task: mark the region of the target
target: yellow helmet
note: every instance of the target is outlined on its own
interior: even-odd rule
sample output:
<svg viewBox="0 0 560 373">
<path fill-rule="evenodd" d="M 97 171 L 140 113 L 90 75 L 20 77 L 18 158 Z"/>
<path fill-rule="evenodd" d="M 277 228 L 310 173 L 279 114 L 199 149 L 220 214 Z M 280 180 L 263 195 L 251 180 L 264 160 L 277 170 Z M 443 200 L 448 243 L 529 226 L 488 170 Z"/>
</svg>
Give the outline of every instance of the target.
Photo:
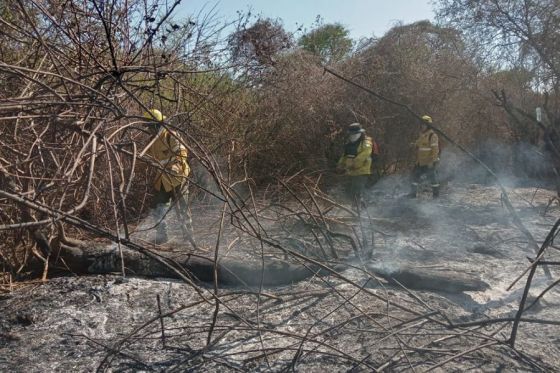
<svg viewBox="0 0 560 373">
<path fill-rule="evenodd" d="M 165 117 L 159 110 L 155 109 L 149 109 L 144 115 L 144 117 L 151 120 L 155 120 L 159 122 L 161 122 L 166 119 L 166 115 Z"/>
<path fill-rule="evenodd" d="M 423 121 L 431 124 L 432 123 L 432 119 L 431 117 L 427 115 L 423 115 L 421 118 Z"/>
</svg>

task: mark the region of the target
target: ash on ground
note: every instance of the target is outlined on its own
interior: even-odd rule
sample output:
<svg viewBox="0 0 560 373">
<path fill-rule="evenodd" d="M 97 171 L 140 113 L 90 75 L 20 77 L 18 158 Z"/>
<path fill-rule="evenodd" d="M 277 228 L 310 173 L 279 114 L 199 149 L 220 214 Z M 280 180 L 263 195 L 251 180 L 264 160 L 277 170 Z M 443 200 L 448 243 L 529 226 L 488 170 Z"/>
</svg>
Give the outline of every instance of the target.
<svg viewBox="0 0 560 373">
<path fill-rule="evenodd" d="M 273 288 L 220 288 L 216 294 L 212 285 L 200 284 L 196 286 L 169 279 L 124 278 L 114 275 L 54 278 L 42 285 L 30 285 L 0 296 L 0 370 L 33 372 L 58 371 L 286 371 L 426 371 L 559 371 L 560 341 L 558 325 L 543 324 L 542 320 L 560 322 L 559 291 L 553 288 L 536 303 L 531 303 L 554 280 L 537 271 L 527 305 L 532 305 L 524 314 L 513 350 L 507 343 L 513 326 L 510 321 L 482 323 L 478 321 L 513 318 L 517 312 L 527 276 L 508 289 L 536 255 L 527 238 L 514 223 L 504 204 L 500 189 L 494 186 L 450 184 L 437 201 L 422 192 L 416 200 L 404 199 L 396 189 L 383 184 L 370 191 L 368 206 L 359 222 L 361 235 L 367 232 L 371 259 L 348 260 L 344 268 L 336 267 L 341 276 L 316 276 L 301 282 Z M 368 268 L 396 271 L 403 267 L 477 276 L 489 285 L 487 290 L 455 293 L 406 289 L 376 276 Z M 508 194 L 520 218 L 538 243 L 542 243 L 560 213 L 552 191 L 532 187 L 518 188 L 510 187 Z M 223 232 L 221 253 L 225 256 L 259 261 L 260 255 L 282 257 L 273 249 L 236 236 L 232 228 Z M 221 223 L 212 210 L 193 207 L 193 220 L 198 241 L 213 256 L 210 240 Z M 275 221 L 277 239 L 304 245 L 310 240 L 300 237 L 296 224 L 288 228 Z M 328 211 L 340 221 L 352 221 L 341 209 Z M 555 249 L 546 259 L 553 262 L 559 259 Z M 554 277 L 559 270 L 551 266 Z"/>
</svg>

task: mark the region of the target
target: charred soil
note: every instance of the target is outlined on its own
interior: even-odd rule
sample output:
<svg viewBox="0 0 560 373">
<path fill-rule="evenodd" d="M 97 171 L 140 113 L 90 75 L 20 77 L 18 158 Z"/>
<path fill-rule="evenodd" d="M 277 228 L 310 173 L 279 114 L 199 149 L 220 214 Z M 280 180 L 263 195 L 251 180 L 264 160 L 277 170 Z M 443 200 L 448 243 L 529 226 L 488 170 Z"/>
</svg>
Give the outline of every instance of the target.
<svg viewBox="0 0 560 373">
<path fill-rule="evenodd" d="M 535 303 L 531 303 L 552 281 L 538 269 L 514 348 L 508 345 L 513 317 L 517 311 L 526 278 L 507 289 L 528 266 L 535 253 L 504 208 L 498 187 L 474 185 L 449 185 L 438 201 L 421 194 L 416 201 L 397 198 L 381 189 L 371 191 L 370 203 L 358 219 L 339 209 L 330 209 L 327 215 L 339 221 L 350 221 L 375 239 L 369 240 L 371 258 L 346 256 L 345 266 L 326 276 L 311 276 L 305 280 L 275 287 L 215 286 L 209 283 L 188 284 L 182 281 L 160 278 L 123 277 L 118 274 L 58 277 L 40 285 L 28 285 L 3 295 L 0 301 L 0 369 L 4 371 L 183 371 L 187 370 L 222 371 L 226 370 L 367 371 L 383 370 L 392 371 L 552 371 L 559 370 L 560 342 L 558 331 L 560 296 L 555 288 Z M 524 224 L 538 242 L 542 242 L 558 215 L 558 207 L 549 204 L 554 192 L 533 188 L 511 188 L 509 195 Z M 237 237 L 226 227 L 223 231 L 221 260 L 230 257 L 257 265 L 263 257 L 297 261 L 288 254 L 250 239 Z M 308 238 L 285 220 L 267 226 L 275 242 L 289 243 L 294 251 L 306 254 Z M 213 213 L 209 208 L 196 210 L 194 215 L 195 231 L 207 257 L 213 257 L 212 247 L 203 238 L 219 224 L 211 224 Z M 390 277 L 405 270 L 431 277 L 436 283 L 431 289 L 416 289 L 415 277 L 406 284 Z M 488 285 L 474 291 L 437 286 L 438 281 L 463 283 L 476 280 Z M 546 260 L 559 261 L 553 251 Z"/>
</svg>

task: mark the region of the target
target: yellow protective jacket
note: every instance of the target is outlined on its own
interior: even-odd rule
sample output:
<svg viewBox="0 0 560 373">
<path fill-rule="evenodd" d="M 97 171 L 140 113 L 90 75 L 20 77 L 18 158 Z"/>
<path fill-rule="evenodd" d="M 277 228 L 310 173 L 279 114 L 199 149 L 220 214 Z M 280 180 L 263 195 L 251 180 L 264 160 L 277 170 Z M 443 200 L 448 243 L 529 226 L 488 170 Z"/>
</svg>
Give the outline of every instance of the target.
<svg viewBox="0 0 560 373">
<path fill-rule="evenodd" d="M 371 175 L 372 161 L 372 154 L 373 142 L 372 138 L 368 136 L 364 136 L 357 148 L 357 151 L 355 155 L 345 149 L 345 152 L 338 162 L 338 166 L 344 169 L 347 176 Z"/>
<path fill-rule="evenodd" d="M 185 146 L 181 144 L 175 132 L 171 132 L 164 128 L 161 128 L 154 143 L 153 143 L 148 152 L 151 156 L 156 159 L 164 170 L 159 170 L 154 182 L 154 186 L 155 190 L 160 191 L 162 187 L 164 191 L 168 192 L 185 182 L 190 172 L 190 168 L 187 162 L 187 158 L 188 152 Z"/>
<path fill-rule="evenodd" d="M 433 130 L 429 129 L 421 134 L 415 144 L 417 151 L 416 164 L 419 166 L 425 166 L 432 167 L 434 163 L 438 160 L 439 156 L 439 143 L 438 136 Z"/>
</svg>

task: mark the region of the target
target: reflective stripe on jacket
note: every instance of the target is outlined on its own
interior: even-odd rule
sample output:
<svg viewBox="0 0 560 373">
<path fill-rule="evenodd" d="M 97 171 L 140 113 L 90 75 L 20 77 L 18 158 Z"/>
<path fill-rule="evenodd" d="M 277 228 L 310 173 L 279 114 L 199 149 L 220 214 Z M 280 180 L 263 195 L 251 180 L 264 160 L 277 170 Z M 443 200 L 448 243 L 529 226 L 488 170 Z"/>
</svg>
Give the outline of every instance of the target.
<svg viewBox="0 0 560 373">
<path fill-rule="evenodd" d="M 345 170 L 345 174 L 349 176 L 370 175 L 372 166 L 372 150 L 373 142 L 371 137 L 365 136 L 361 141 L 358 147 L 356 155 L 350 154 L 344 154 L 338 162 L 338 166 L 341 167 Z"/>
<path fill-rule="evenodd" d="M 187 162 L 187 158 L 188 152 L 185 146 L 181 144 L 175 132 L 171 133 L 163 127 L 157 134 L 157 138 L 150 148 L 148 153 L 160 163 L 164 170 L 158 170 L 154 183 L 155 190 L 160 191 L 163 186 L 164 191 L 169 192 L 176 187 L 182 184 L 186 179 L 190 172 L 190 168 Z"/>
<path fill-rule="evenodd" d="M 428 131 L 422 133 L 418 139 L 415 144 L 417 149 L 417 156 L 416 161 L 417 165 L 422 166 L 433 166 L 433 163 L 438 160 L 439 154 L 439 142 L 437 134 L 433 130 L 429 129 Z"/>
</svg>

